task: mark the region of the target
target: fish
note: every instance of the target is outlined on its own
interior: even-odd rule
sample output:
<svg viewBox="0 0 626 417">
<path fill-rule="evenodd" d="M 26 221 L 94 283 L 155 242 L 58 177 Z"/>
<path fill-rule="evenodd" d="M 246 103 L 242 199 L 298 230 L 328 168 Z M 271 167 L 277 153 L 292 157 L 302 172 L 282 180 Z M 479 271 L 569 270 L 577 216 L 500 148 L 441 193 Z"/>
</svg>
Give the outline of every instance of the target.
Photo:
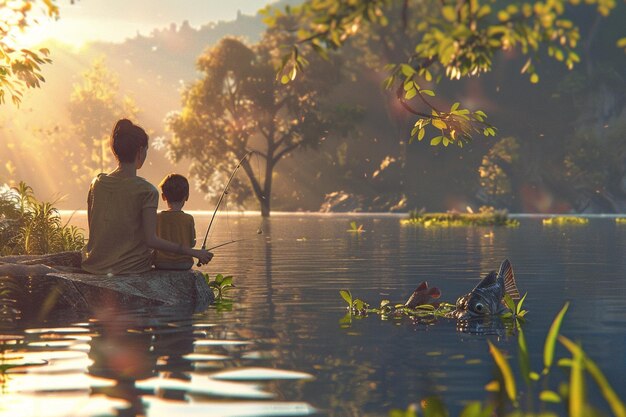
<svg viewBox="0 0 626 417">
<path fill-rule="evenodd" d="M 494 271 L 489 272 L 470 292 L 458 298 L 456 302 L 456 310 L 450 313 L 450 317 L 462 320 L 467 320 L 475 318 L 483 318 L 491 316 L 500 315 L 507 311 L 507 307 L 502 303 L 506 293 L 514 300 L 519 300 L 520 296 L 515 279 L 512 266 L 509 260 L 505 259 L 501 264 L 498 272 Z"/>
<path fill-rule="evenodd" d="M 429 304 L 434 305 L 433 300 L 440 298 L 442 292 L 436 287 L 429 287 L 427 282 L 423 280 L 418 286 L 411 295 L 404 305 L 409 308 L 414 308 L 420 305 Z"/>
</svg>

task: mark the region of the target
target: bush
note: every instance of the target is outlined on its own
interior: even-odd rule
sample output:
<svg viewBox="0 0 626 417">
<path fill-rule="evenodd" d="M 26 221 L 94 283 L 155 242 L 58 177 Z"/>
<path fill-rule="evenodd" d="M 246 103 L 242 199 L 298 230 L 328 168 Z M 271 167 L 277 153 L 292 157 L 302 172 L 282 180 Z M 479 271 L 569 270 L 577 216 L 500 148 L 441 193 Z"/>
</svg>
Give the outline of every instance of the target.
<svg viewBox="0 0 626 417">
<path fill-rule="evenodd" d="M 84 245 L 84 236 L 82 230 L 76 227 L 62 224 L 58 211 L 54 206 L 54 202 L 41 202 L 36 199 L 32 188 L 21 181 L 18 186 L 10 188 L 6 186 L 0 188 L 0 255 L 40 255 L 67 251 L 80 250 Z"/>
</svg>

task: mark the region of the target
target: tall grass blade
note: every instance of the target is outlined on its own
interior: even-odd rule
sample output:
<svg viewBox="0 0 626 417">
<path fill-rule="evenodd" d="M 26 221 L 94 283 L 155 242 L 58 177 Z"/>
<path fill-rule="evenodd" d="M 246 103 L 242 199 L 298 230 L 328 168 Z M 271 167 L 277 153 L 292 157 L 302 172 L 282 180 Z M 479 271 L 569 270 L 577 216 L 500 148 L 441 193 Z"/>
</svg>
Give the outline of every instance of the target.
<svg viewBox="0 0 626 417">
<path fill-rule="evenodd" d="M 573 352 L 572 367 L 571 366 L 570 380 L 569 403 L 569 417 L 584 417 L 585 402 L 583 374 L 583 353 L 578 349 Z"/>
<path fill-rule="evenodd" d="M 604 375 L 592 359 L 590 359 L 579 346 L 569 339 L 563 336 L 559 336 L 559 340 L 571 353 L 578 352 L 582 353 L 585 368 L 593 378 L 600 389 L 603 395 L 610 407 L 616 417 L 626 417 L 626 407 L 615 392 Z"/>
<path fill-rule="evenodd" d="M 555 318 L 550 328 L 544 344 L 544 367 L 543 374 L 546 375 L 549 371 L 554 359 L 554 353 L 557 337 L 565 314 L 569 306 L 569 301 L 564 306 L 559 312 Z"/>
<path fill-rule="evenodd" d="M 507 360 L 498 348 L 489 341 L 488 342 L 490 352 L 494 359 L 502 375 L 506 392 L 510 400 L 516 405 L 517 401 L 516 395 L 517 393 L 516 385 L 514 377 L 508 362 Z"/>
<path fill-rule="evenodd" d="M 518 338 L 519 364 L 521 372 L 526 384 L 530 384 L 531 379 L 530 375 L 531 373 L 530 364 L 530 360 L 527 345 L 523 331 L 521 327 L 518 330 Z"/>
</svg>

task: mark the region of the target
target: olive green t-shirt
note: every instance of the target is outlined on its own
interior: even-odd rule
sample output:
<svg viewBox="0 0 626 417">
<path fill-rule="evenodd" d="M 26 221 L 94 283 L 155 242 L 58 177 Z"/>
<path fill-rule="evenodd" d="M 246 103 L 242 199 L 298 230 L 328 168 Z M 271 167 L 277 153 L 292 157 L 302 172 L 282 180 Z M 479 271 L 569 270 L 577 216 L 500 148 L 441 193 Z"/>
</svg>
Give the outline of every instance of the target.
<svg viewBox="0 0 626 417">
<path fill-rule="evenodd" d="M 143 208 L 157 208 L 159 195 L 157 189 L 142 177 L 128 177 L 122 178 L 100 174 L 91 183 L 88 198 L 88 213 L 89 235 L 88 243 L 83 250 L 82 268 L 86 271 L 95 274 L 126 274 L 147 272 L 151 269 L 152 257 L 152 252 L 145 242 L 142 217 Z"/>
<path fill-rule="evenodd" d="M 179 243 L 187 248 L 192 248 L 195 244 L 196 238 L 194 220 L 192 216 L 182 211 L 169 211 L 165 210 L 157 214 L 157 227 L 156 234 L 161 238 L 172 242 Z M 162 262 L 172 263 L 193 261 L 193 257 L 168 252 L 156 251 L 155 264 Z"/>
</svg>

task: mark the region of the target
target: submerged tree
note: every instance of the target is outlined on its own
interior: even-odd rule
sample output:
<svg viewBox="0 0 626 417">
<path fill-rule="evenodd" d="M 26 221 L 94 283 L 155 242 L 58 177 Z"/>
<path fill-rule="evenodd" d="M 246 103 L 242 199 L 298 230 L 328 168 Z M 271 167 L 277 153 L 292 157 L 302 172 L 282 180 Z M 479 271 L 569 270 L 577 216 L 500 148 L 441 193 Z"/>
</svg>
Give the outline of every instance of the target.
<svg viewBox="0 0 626 417">
<path fill-rule="evenodd" d="M 499 2 L 479 0 L 460 1 L 366 0 L 343 1 L 337 0 L 307 0 L 301 5 L 286 9 L 286 13 L 299 22 L 290 29 L 297 32 L 298 39 L 291 54 L 285 56 L 282 72 L 289 74 L 299 72 L 305 65 L 297 59 L 302 50 L 313 49 L 324 55 L 327 51 L 343 47 L 348 40 L 377 33 L 373 28 L 400 25 L 404 30 L 411 31 L 415 38 L 410 55 L 403 60 L 391 60 L 385 68 L 389 72 L 384 87 L 394 90 L 403 107 L 418 118 L 411 133 L 411 139 L 423 140 L 427 126 L 432 126 L 436 132 L 430 141 L 433 146 L 455 144 L 461 147 L 476 135 L 494 136 L 497 130 L 486 121 L 486 114 L 479 110 L 473 111 L 456 102 L 447 109 L 430 101 L 435 94 L 431 87 L 445 77 L 454 80 L 481 74 L 490 71 L 497 54 L 517 49 L 526 59 L 520 71 L 534 83 L 540 80 L 535 64 L 544 53 L 571 68 L 580 60 L 575 50 L 580 38 L 580 31 L 576 23 L 568 18 L 568 10 L 579 5 L 579 0 Z M 607 16 L 615 6 L 615 0 L 588 0 L 586 4 L 595 7 L 602 16 Z M 274 9 L 268 12 L 267 22 L 271 27 L 281 20 L 285 13 Z"/>
<path fill-rule="evenodd" d="M 340 131 L 346 120 L 339 120 L 324 99 L 338 79 L 338 68 L 332 63 L 319 60 L 312 71 L 295 81 L 283 86 L 276 80 L 276 68 L 280 63 L 276 48 L 287 39 L 277 37 L 270 31 L 258 45 L 248 46 L 238 40 L 226 38 L 199 57 L 197 65 L 202 77 L 187 88 L 183 95 L 183 111 L 168 115 L 167 124 L 174 136 L 168 143 L 169 154 L 176 161 L 186 157 L 192 159 L 191 174 L 198 179 L 203 191 L 214 194 L 218 191 L 211 186 L 233 171 L 238 160 L 250 150 L 264 160 L 259 169 L 246 158 L 241 165 L 249 179 L 253 193 L 260 205 L 262 216 L 268 216 L 271 208 L 272 184 L 276 166 L 280 160 L 300 148 L 317 146 L 319 140 L 327 135 L 331 126 Z M 234 180 L 231 189 L 241 202 L 247 195 L 241 181 Z M 304 57 L 297 57 L 303 63 Z"/>
</svg>

